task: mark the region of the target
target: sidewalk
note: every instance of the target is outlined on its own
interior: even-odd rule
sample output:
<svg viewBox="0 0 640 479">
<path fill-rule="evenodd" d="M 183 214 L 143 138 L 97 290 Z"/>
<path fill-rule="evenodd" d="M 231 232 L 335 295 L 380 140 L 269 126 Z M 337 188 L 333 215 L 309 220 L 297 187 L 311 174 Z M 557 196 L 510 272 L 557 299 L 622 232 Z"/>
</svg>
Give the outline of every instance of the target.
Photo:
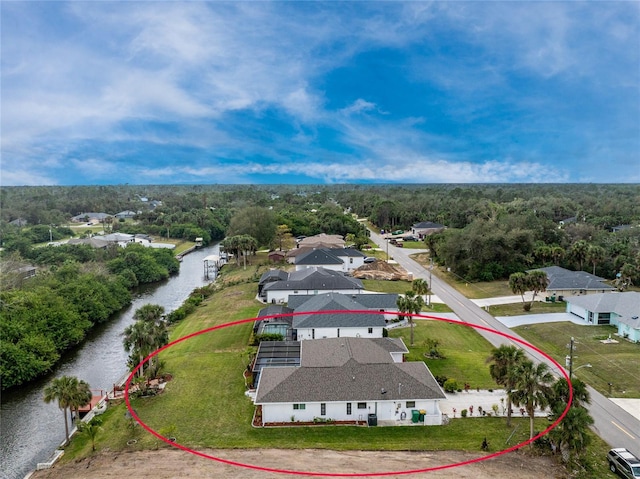
<svg viewBox="0 0 640 479">
<path fill-rule="evenodd" d="M 469 392 L 445 393 L 447 398 L 439 403 L 441 412 L 447 415 L 450 419 L 461 417 L 461 411 L 465 408 L 468 412 L 466 418 L 481 417 L 481 410 L 495 417 L 494 406 L 497 406 L 497 416 L 501 417 L 506 416 L 506 394 L 504 390 L 500 389 L 491 391 L 485 390 L 469 389 Z M 548 413 L 546 410 L 535 409 L 534 417 L 546 417 Z M 521 417 L 520 407 L 512 406 L 512 417 Z M 473 414 L 469 413 L 473 407 Z M 456 411 L 453 411 L 454 407 Z"/>
</svg>

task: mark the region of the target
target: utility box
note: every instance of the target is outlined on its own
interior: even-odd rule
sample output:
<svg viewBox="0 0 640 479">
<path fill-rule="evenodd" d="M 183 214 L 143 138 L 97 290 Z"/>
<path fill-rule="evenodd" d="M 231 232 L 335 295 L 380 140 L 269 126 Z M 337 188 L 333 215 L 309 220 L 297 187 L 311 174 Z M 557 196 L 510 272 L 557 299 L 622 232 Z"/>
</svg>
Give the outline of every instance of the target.
<svg viewBox="0 0 640 479">
<path fill-rule="evenodd" d="M 368 426 L 377 426 L 377 415 L 373 413 L 369 413 L 371 414 L 368 414 Z"/>
</svg>

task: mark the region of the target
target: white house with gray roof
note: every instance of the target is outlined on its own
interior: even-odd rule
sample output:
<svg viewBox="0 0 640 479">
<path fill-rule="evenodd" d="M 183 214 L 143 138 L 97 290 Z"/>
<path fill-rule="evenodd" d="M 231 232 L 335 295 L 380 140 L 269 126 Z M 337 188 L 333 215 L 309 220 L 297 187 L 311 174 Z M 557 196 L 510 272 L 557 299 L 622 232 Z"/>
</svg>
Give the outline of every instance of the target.
<svg viewBox="0 0 640 479">
<path fill-rule="evenodd" d="M 593 325 L 610 324 L 618 327 L 618 336 L 640 343 L 640 292 L 624 292 L 622 293 L 615 293 L 593 294 L 588 296 L 567 298 L 567 312 L 579 317 L 587 324 Z"/>
<path fill-rule="evenodd" d="M 398 421 L 412 418 L 414 411 L 418 411 L 424 419 L 420 423 L 427 425 L 442 425 L 442 416 L 438 401 L 447 398 L 424 362 L 402 362 L 402 354 L 409 351 L 401 340 L 389 338 L 372 339 L 356 338 L 334 338 L 301 342 L 301 357 L 300 366 L 264 367 L 259 378 L 254 403 L 262 408 L 262 424 L 305 422 L 315 419 L 341 421 L 367 421 L 373 414 L 377 420 Z"/>
<path fill-rule="evenodd" d="M 537 269 L 534 271 L 542 271 L 546 273 L 549 281 L 546 291 L 548 296 L 562 296 L 564 297 L 609 292 L 617 289 L 605 283 L 603 278 L 594 275 L 584 271 L 573 271 L 557 266 L 552 266 Z"/>
<path fill-rule="evenodd" d="M 337 271 L 348 272 L 353 271 L 363 265 L 366 255 L 356 249 L 350 248 L 319 248 L 306 251 L 305 253 L 295 256 L 295 266 L 296 270 L 300 270 L 312 267 L 320 267 Z"/>
<path fill-rule="evenodd" d="M 339 292 L 345 294 L 359 294 L 365 289 L 360 279 L 347 276 L 341 272 L 326 269 L 318 267 L 314 267 L 306 269 L 287 273 L 286 279 L 270 278 L 275 280 L 264 284 L 260 294 L 260 298 L 269 303 L 283 303 L 287 302 L 290 296 L 298 295 L 319 294 L 329 292 Z"/>
<path fill-rule="evenodd" d="M 397 304 L 398 294 L 392 293 L 371 293 L 347 296 L 339 293 L 326 293 L 322 295 L 298 295 L 290 297 L 287 306 L 296 311 L 310 311 L 314 304 L 318 304 L 317 299 L 320 296 L 338 301 L 347 309 L 356 310 L 368 310 L 386 313 L 381 315 L 387 322 L 392 320 L 397 319 L 399 310 Z M 309 300 L 314 300 L 314 302 L 306 304 Z"/>
<path fill-rule="evenodd" d="M 358 302 L 353 297 L 336 293 L 328 293 L 313 296 L 295 309 L 295 313 L 302 313 L 306 312 L 310 314 L 297 314 L 293 316 L 292 326 L 296 333 L 297 341 L 316 339 L 346 337 L 383 338 L 383 330 L 386 325 L 385 316 L 376 312 L 360 312 L 369 310 Z M 356 298 L 369 295 L 354 295 Z"/>
</svg>

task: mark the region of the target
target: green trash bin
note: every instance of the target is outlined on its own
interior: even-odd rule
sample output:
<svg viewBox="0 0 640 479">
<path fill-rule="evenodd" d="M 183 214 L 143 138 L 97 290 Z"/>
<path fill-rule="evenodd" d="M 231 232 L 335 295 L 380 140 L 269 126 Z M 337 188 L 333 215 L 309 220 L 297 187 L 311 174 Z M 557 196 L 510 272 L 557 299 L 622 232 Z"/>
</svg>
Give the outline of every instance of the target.
<svg viewBox="0 0 640 479">
<path fill-rule="evenodd" d="M 419 422 L 419 418 L 420 414 L 419 415 L 419 410 L 412 410 L 412 421 L 413 423 L 417 423 Z"/>
</svg>

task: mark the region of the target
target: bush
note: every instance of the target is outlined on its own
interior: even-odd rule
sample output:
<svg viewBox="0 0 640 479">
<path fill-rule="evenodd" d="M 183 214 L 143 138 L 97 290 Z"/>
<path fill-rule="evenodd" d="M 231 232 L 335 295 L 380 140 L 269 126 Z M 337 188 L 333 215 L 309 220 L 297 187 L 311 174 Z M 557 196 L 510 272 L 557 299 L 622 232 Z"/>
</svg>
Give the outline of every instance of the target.
<svg viewBox="0 0 640 479">
<path fill-rule="evenodd" d="M 467 417 L 467 413 L 468 413 L 467 409 L 463 409 L 462 411 L 461 409 L 461 417 L 465 418 Z"/>
<path fill-rule="evenodd" d="M 449 379 L 445 376 L 435 376 L 434 378 L 441 387 L 444 387 L 445 382 Z"/>
<path fill-rule="evenodd" d="M 444 382 L 443 389 L 448 393 L 455 393 L 457 389 L 458 391 L 458 386 L 456 380 L 452 379 L 448 379 Z"/>
</svg>

